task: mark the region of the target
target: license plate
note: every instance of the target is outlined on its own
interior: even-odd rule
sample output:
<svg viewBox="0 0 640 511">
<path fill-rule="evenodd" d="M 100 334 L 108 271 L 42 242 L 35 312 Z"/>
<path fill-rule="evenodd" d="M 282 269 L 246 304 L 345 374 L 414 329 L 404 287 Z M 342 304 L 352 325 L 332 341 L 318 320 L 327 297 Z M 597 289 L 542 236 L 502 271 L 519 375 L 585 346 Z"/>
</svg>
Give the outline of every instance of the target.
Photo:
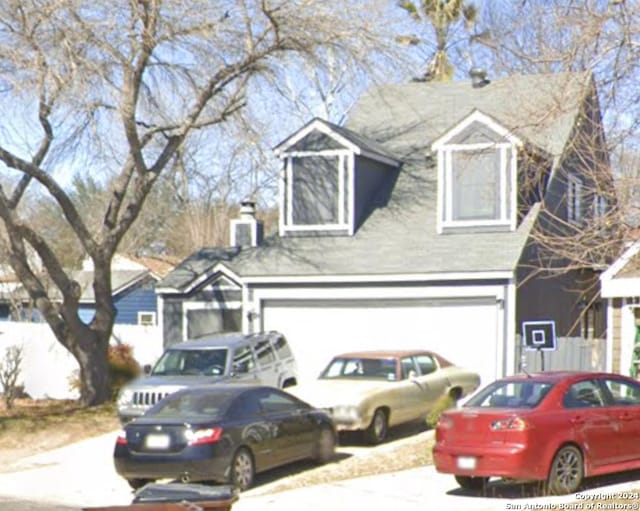
<svg viewBox="0 0 640 511">
<path fill-rule="evenodd" d="M 170 437 L 165 434 L 150 434 L 145 437 L 145 447 L 152 449 L 167 449 L 170 445 Z"/>
<path fill-rule="evenodd" d="M 457 458 L 457 468 L 467 470 L 472 470 L 476 468 L 477 461 L 476 457 L 468 456 L 461 456 Z"/>
</svg>

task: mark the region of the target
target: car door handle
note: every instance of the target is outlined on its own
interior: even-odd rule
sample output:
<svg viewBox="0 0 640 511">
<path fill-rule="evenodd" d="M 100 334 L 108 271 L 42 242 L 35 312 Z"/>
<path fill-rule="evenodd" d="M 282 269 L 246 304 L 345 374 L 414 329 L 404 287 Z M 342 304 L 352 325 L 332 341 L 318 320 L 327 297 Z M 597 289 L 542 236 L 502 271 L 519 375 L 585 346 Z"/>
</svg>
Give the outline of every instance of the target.
<svg viewBox="0 0 640 511">
<path fill-rule="evenodd" d="M 585 423 L 585 419 L 581 416 L 577 416 L 573 418 L 572 417 L 571 422 L 573 424 L 583 424 Z"/>
<path fill-rule="evenodd" d="M 618 419 L 621 420 L 627 421 L 632 419 L 632 417 L 630 414 L 626 413 L 619 415 Z"/>
</svg>

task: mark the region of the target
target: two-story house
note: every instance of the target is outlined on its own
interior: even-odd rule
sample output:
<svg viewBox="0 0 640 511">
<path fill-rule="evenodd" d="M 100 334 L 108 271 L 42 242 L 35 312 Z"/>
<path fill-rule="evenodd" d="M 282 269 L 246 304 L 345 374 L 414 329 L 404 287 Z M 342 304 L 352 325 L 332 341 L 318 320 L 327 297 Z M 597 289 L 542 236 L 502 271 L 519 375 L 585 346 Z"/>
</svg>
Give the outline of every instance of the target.
<svg viewBox="0 0 640 511">
<path fill-rule="evenodd" d="M 522 321 L 554 321 L 558 338 L 580 337 L 581 290 L 598 278 L 588 267 L 577 276 L 569 271 L 551 279 L 533 269 L 541 253 L 532 233 L 559 218 L 562 224 L 578 226 L 590 213 L 584 194 L 593 158 L 576 158 L 576 152 L 586 149 L 579 139 L 603 144 L 596 89 L 590 75 L 565 73 L 452 83 L 408 83 L 375 87 L 358 100 L 344 127 L 315 118 L 274 148 L 283 165 L 280 180 L 278 233 L 264 238 L 251 204 L 244 204 L 240 218 L 233 223 L 230 248 L 203 248 L 186 259 L 157 286 L 165 345 L 210 332 L 229 330 L 279 330 L 288 337 L 298 359 L 303 379 L 315 377 L 333 354 L 350 350 L 406 347 L 431 349 L 460 365 L 478 370 L 484 383 L 518 370 Z M 601 336 L 605 325 L 599 318 L 592 323 Z"/>
</svg>

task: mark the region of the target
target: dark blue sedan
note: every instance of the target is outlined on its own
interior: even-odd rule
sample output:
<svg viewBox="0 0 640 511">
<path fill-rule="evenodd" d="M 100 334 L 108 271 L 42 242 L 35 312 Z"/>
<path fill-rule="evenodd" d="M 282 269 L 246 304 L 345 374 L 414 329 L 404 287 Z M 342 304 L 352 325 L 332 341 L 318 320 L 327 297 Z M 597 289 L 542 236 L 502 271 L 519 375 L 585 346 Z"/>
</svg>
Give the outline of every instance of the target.
<svg viewBox="0 0 640 511">
<path fill-rule="evenodd" d="M 155 480 L 168 478 L 185 482 L 209 481 L 233 484 L 243 491 L 251 486 L 256 473 L 296 461 L 310 458 L 322 463 L 331 459 L 335 452 L 336 432 L 330 416 L 276 387 L 217 384 L 213 386 L 185 388 L 167 397 L 150 409 L 141 417 L 126 425 L 116 441 L 114 460 L 116 471 L 135 489 Z"/>
</svg>

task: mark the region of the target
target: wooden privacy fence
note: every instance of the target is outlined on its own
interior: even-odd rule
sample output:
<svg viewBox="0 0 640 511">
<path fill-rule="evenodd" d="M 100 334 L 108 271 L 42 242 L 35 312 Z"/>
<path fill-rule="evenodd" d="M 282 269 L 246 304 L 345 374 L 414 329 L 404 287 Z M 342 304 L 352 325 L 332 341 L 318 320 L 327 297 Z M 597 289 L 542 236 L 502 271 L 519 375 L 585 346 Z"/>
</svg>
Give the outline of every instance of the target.
<svg viewBox="0 0 640 511">
<path fill-rule="evenodd" d="M 606 339 L 586 339 L 578 337 L 562 337 L 556 339 L 556 351 L 543 351 L 544 363 L 544 370 L 571 370 L 606 371 Z M 523 367 L 529 372 L 540 371 L 542 367 L 542 361 L 540 352 L 527 350 L 522 344 L 522 339 L 518 336 L 516 347 L 516 363 L 515 372 L 522 372 Z"/>
</svg>

